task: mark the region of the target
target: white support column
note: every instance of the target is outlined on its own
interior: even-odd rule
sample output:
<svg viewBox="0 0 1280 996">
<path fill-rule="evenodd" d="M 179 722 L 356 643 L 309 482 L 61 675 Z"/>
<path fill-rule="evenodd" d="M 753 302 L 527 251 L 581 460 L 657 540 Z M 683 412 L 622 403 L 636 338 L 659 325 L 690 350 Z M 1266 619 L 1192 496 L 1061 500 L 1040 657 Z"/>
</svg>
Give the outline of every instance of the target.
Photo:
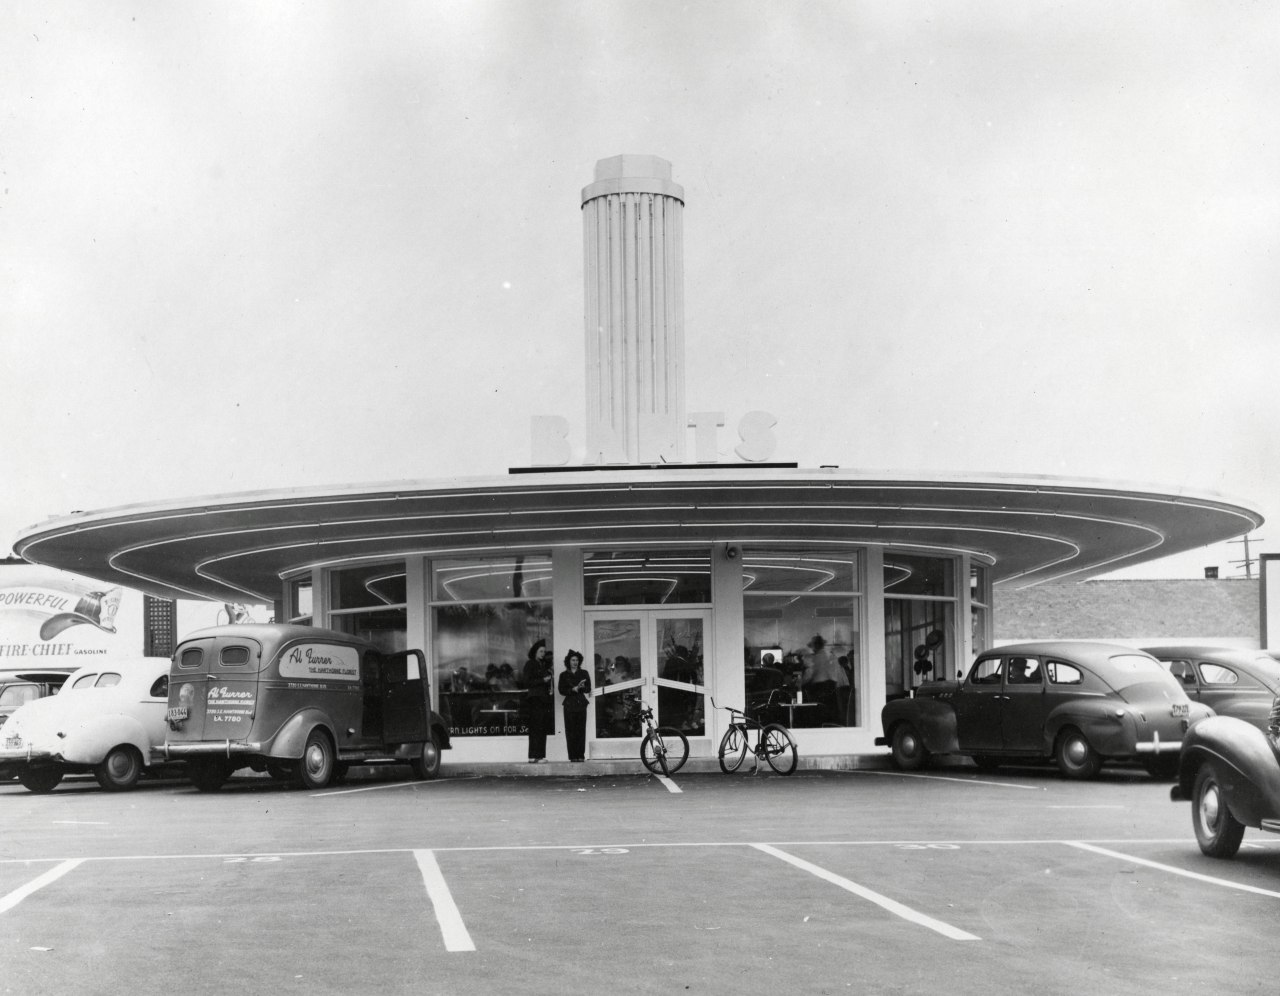
<svg viewBox="0 0 1280 996">
<path fill-rule="evenodd" d="M 864 631 L 863 672 L 860 676 L 862 686 L 857 708 L 859 727 L 877 729 L 880 722 L 880 710 L 886 698 L 884 607 L 884 563 L 883 548 L 871 545 L 865 552 L 864 600 L 866 605 L 866 625 Z"/>
<path fill-rule="evenodd" d="M 430 683 L 433 708 L 438 708 L 438 691 L 436 687 L 434 654 L 431 639 L 430 621 L 428 607 L 429 593 L 426 558 L 421 556 L 405 558 L 406 582 L 406 648 L 419 649 L 424 653 L 428 673 L 423 676 Z"/>
<path fill-rule="evenodd" d="M 328 580 L 329 575 L 327 570 L 322 568 L 313 568 L 311 572 L 312 594 L 312 624 L 318 627 L 328 628 L 332 625 L 329 616 L 331 601 Z"/>
<path fill-rule="evenodd" d="M 711 593 L 713 609 L 710 647 L 704 659 L 708 692 L 721 705 L 731 704 L 741 709 L 745 701 L 744 646 L 744 603 L 741 547 L 737 544 L 716 543 L 711 548 Z M 708 733 L 714 750 L 728 725 L 728 713 L 716 710 L 709 713 Z"/>
</svg>

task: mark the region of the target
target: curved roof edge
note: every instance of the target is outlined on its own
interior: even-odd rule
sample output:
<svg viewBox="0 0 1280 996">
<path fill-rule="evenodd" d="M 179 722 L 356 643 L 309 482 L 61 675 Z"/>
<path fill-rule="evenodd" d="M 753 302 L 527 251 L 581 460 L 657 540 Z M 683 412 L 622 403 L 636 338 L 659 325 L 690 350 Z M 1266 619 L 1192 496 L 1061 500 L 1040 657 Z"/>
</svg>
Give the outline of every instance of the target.
<svg viewBox="0 0 1280 996">
<path fill-rule="evenodd" d="M 1263 523 L 1256 508 L 1211 492 L 1043 475 L 902 475 L 836 468 L 757 468 L 747 464 L 601 469 L 281 489 L 142 503 L 54 518 L 21 532 L 14 551 L 30 561 L 169 596 L 259 601 L 277 597 L 281 577 L 318 565 L 428 553 L 562 546 L 729 542 L 857 544 L 967 552 L 993 567 L 995 581 L 1020 586 L 1103 573 L 1239 536 Z"/>
</svg>

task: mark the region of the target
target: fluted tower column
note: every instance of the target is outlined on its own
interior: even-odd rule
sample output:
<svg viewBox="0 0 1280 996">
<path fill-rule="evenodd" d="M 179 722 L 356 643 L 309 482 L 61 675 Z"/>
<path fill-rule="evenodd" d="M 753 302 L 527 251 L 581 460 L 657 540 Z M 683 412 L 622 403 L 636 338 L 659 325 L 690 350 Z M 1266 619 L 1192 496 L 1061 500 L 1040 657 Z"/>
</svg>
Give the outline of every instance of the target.
<svg viewBox="0 0 1280 996">
<path fill-rule="evenodd" d="M 582 191 L 585 257 L 586 411 L 589 461 L 641 463 L 660 458 L 683 460 L 685 406 L 683 338 L 683 247 L 682 233 L 683 189 L 673 182 L 670 162 L 648 155 L 619 155 L 597 162 L 594 181 Z"/>
</svg>

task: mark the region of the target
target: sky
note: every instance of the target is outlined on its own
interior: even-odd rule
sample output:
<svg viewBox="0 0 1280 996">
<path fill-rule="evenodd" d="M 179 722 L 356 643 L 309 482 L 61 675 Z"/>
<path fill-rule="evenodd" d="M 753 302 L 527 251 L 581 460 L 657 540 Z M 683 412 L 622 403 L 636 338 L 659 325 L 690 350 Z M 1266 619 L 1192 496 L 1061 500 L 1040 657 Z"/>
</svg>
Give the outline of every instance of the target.
<svg viewBox="0 0 1280 996">
<path fill-rule="evenodd" d="M 23 529 L 67 512 L 233 492 L 505 473 L 531 462 L 529 416 L 558 413 L 582 430 L 584 385 L 582 193 L 598 160 L 626 152 L 664 157 L 683 190 L 687 408 L 723 411 L 730 425 L 755 408 L 777 416 L 778 459 L 893 473 L 1050 475 L 1222 495 L 1267 516 L 1249 552 L 1280 552 L 1280 107 L 1280 4 L 1228 2 L 619 2 L 139 3 L 12 0 L 0 6 L 0 554 Z M 1121 572 L 1123 577 L 1237 576 L 1244 547 L 1236 542 Z"/>
</svg>

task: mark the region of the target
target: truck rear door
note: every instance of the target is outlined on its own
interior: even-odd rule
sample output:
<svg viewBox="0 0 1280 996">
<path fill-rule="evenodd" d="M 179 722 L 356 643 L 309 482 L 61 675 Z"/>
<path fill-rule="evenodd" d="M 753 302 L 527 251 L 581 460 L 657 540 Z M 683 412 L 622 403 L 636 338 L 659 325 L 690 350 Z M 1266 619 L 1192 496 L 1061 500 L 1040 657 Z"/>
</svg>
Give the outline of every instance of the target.
<svg viewBox="0 0 1280 996">
<path fill-rule="evenodd" d="M 169 702 L 170 742 L 185 742 L 240 740 L 249 736 L 257 706 L 259 673 L 262 665 L 261 646 L 256 641 L 237 637 L 216 637 L 188 642 L 180 649 L 171 672 Z"/>
<path fill-rule="evenodd" d="M 382 665 L 383 686 L 383 742 L 389 744 L 423 742 L 429 737 L 429 687 L 426 677 L 425 657 L 419 649 L 384 655 Z"/>
</svg>

